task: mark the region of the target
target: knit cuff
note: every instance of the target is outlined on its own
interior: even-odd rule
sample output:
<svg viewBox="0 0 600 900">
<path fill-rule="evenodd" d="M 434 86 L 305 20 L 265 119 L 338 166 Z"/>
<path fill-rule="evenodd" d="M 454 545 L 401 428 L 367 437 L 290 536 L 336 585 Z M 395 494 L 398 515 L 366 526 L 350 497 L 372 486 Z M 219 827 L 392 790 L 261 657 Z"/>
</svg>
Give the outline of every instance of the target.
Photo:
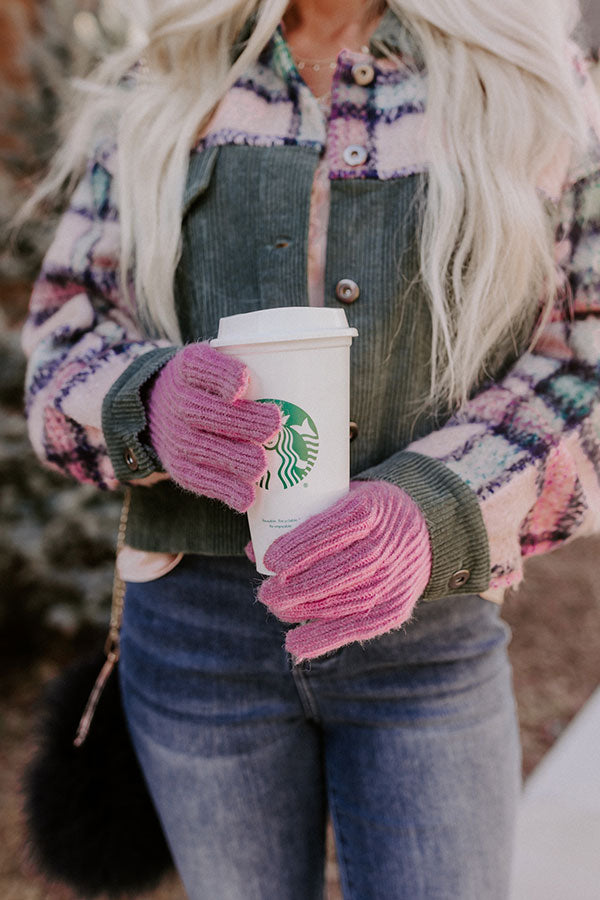
<svg viewBox="0 0 600 900">
<path fill-rule="evenodd" d="M 431 577 L 422 599 L 432 600 L 451 595 L 481 593 L 488 588 L 490 579 L 490 555 L 487 534 L 476 494 L 461 479 L 439 460 L 409 451 L 402 451 L 355 476 L 355 480 L 381 480 L 390 482 L 404 490 L 419 506 L 427 523 L 432 551 L 432 564 Z"/>
<path fill-rule="evenodd" d="M 180 348 L 173 346 L 152 350 L 135 359 L 112 386 L 103 401 L 102 414 L 102 425 L 104 436 L 116 477 L 121 481 L 126 482 L 147 477 L 157 471 L 161 471 L 160 463 L 149 442 L 143 438 L 147 424 L 146 413 L 141 395 L 142 389 L 152 376 L 166 364 Z"/>
</svg>

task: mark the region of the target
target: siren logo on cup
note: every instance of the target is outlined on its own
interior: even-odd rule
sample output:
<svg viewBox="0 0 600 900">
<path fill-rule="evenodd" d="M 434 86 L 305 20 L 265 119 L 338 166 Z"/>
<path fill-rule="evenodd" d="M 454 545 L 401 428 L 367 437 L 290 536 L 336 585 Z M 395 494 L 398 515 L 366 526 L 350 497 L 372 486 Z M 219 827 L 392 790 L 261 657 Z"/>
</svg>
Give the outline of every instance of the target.
<svg viewBox="0 0 600 900">
<path fill-rule="evenodd" d="M 264 446 L 269 451 L 268 456 L 269 469 L 259 482 L 259 487 L 269 490 L 276 479 L 286 489 L 294 486 L 303 480 L 313 468 L 319 451 L 319 434 L 313 419 L 300 407 L 292 403 L 276 399 L 261 398 L 258 402 L 276 403 L 282 411 L 282 427 L 273 440 Z"/>
</svg>

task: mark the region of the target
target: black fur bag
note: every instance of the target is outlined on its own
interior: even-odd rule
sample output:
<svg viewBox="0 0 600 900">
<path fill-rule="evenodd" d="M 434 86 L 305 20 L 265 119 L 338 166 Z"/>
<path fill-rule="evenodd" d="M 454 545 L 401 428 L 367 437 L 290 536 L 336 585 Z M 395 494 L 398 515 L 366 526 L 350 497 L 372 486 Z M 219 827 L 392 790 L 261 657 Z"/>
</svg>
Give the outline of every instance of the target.
<svg viewBox="0 0 600 900">
<path fill-rule="evenodd" d="M 28 849 L 35 866 L 51 881 L 65 882 L 83 898 L 93 898 L 103 893 L 113 898 L 135 896 L 154 887 L 173 867 L 173 862 L 130 738 L 121 702 L 118 673 L 119 637 L 124 598 L 124 584 L 115 576 L 110 632 L 105 651 L 68 667 L 47 689 L 37 727 L 38 749 L 24 776 L 23 787 Z M 119 531 L 119 546 L 123 543 L 128 507 L 126 495 Z"/>
<path fill-rule="evenodd" d="M 24 775 L 24 791 L 29 850 L 35 865 L 49 880 L 68 883 L 81 897 L 92 898 L 104 893 L 112 897 L 134 896 L 155 886 L 174 865 L 130 739 L 120 699 L 117 666 L 108 680 L 94 714 L 88 734 L 81 746 L 75 746 L 74 739 L 82 713 L 104 659 L 103 653 L 90 658 L 74 663 L 49 686 L 38 726 L 38 752 Z"/>
</svg>

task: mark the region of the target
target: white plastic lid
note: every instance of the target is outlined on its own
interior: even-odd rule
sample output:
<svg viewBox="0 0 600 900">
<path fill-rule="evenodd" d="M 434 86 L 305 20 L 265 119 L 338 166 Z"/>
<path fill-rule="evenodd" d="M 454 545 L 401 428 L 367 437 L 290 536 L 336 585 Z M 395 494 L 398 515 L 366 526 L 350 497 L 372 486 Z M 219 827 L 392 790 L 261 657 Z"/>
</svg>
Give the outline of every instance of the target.
<svg viewBox="0 0 600 900">
<path fill-rule="evenodd" d="M 217 338 L 210 342 L 212 346 L 217 347 L 236 345 L 337 337 L 354 337 L 358 335 L 357 329 L 349 327 L 345 313 L 342 309 L 314 307 L 283 307 L 281 308 L 259 310 L 248 313 L 221 318 Z"/>
</svg>

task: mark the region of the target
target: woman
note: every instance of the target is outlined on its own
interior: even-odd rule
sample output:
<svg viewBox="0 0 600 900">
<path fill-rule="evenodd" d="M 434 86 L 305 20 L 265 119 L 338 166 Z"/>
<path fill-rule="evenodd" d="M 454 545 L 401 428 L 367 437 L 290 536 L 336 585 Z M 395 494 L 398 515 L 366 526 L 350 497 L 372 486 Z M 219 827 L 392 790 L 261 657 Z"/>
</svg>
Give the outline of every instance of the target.
<svg viewBox="0 0 600 900">
<path fill-rule="evenodd" d="M 85 147 L 95 147 L 36 284 L 23 342 L 29 354 L 28 407 L 32 442 L 45 462 L 100 488 L 132 487 L 127 542 L 118 559 L 127 587 L 121 661 L 124 704 L 136 749 L 189 896 L 197 898 L 316 898 L 322 896 L 325 813 L 333 819 L 345 898 L 506 898 L 519 774 L 519 749 L 503 625 L 495 601 L 522 577 L 522 559 L 597 528 L 600 328 L 598 107 L 567 34 L 572 17 L 563 2 L 391 0 L 388 6 L 356 0 L 265 0 L 258 2 L 160 0 L 147 15 L 143 65 L 129 49 L 106 62 L 43 191 L 49 193 L 80 168 Z M 342 306 L 361 335 L 351 353 L 351 494 L 273 543 L 264 562 L 275 575 L 260 581 L 250 561 L 245 516 L 266 463 L 262 447 L 280 426 L 278 408 L 245 400 L 248 371 L 207 347 L 221 316 L 286 304 Z"/>
</svg>

